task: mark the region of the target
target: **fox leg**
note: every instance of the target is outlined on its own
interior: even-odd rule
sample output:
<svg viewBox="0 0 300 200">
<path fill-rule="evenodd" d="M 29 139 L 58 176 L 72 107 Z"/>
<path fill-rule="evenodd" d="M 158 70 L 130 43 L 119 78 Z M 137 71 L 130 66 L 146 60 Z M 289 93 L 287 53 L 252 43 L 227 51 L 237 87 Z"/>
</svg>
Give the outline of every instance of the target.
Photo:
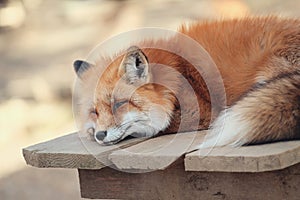
<svg viewBox="0 0 300 200">
<path fill-rule="evenodd" d="M 262 143 L 282 140 L 295 139 L 300 139 L 300 70 L 280 75 L 254 87 L 238 101 L 230 107 L 224 110 L 213 123 L 208 137 L 200 146 L 200 148 L 204 148 L 216 146 L 223 146 L 227 145 L 238 146 L 249 144 Z"/>
</svg>

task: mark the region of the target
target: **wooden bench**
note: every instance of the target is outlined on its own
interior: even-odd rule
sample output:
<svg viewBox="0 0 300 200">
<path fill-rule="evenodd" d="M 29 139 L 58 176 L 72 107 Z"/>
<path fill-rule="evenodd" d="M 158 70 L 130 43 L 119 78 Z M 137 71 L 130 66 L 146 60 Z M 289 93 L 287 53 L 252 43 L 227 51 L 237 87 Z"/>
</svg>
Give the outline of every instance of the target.
<svg viewBox="0 0 300 200">
<path fill-rule="evenodd" d="M 167 135 L 147 140 L 139 139 L 132 139 L 113 146 L 101 146 L 95 142 L 81 138 L 75 133 L 46 142 L 31 146 L 23 149 L 23 154 L 27 164 L 41 168 L 78 168 L 81 194 L 83 198 L 124 199 L 193 199 L 290 199 L 300 199 L 300 141 L 290 141 L 237 148 L 226 147 L 195 151 L 196 145 L 202 142 L 206 131 L 195 133 L 184 133 L 173 135 Z"/>
</svg>

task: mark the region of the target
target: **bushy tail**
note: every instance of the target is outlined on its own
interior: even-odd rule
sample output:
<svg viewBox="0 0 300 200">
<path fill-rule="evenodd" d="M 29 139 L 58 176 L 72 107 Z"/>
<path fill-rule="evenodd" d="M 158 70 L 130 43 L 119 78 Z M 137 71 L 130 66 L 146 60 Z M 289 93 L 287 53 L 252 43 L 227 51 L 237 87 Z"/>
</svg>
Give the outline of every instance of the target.
<svg viewBox="0 0 300 200">
<path fill-rule="evenodd" d="M 239 146 L 247 144 L 252 144 L 269 142 L 283 140 L 296 139 L 300 139 L 300 71 L 295 71 L 295 72 L 279 76 L 255 87 L 232 106 L 222 112 L 213 124 L 207 139 L 200 146 L 200 148 L 205 148 L 209 147 L 230 145 L 235 146 Z"/>
</svg>

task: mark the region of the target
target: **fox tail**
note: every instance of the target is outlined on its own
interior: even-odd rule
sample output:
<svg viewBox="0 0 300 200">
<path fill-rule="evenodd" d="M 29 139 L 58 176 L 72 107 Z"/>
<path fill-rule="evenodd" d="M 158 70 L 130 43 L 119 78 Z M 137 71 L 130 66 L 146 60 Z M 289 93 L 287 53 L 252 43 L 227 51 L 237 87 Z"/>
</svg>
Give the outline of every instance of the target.
<svg viewBox="0 0 300 200">
<path fill-rule="evenodd" d="M 217 146 L 240 146 L 248 144 L 254 144 L 293 139 L 300 139 L 300 70 L 291 73 L 283 74 L 255 86 L 237 102 L 230 107 L 224 110 L 213 123 L 210 131 L 203 143 L 198 148 L 205 148 Z"/>
</svg>

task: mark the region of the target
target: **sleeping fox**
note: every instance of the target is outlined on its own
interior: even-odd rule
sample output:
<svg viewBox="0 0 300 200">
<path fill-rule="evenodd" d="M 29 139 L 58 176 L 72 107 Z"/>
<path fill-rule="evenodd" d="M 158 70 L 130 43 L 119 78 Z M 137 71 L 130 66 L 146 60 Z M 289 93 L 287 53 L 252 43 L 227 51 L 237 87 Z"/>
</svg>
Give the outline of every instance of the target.
<svg viewBox="0 0 300 200">
<path fill-rule="evenodd" d="M 151 39 L 134 44 L 126 50 L 120 51 L 114 59 L 108 58 L 102 58 L 100 62 L 91 63 L 87 61 L 79 60 L 74 61 L 74 68 L 79 78 L 79 83 L 77 99 L 80 128 L 80 133 L 107 145 L 116 144 L 128 136 L 141 137 L 151 137 L 162 134 L 205 129 L 210 129 L 208 139 L 198 147 L 206 147 L 230 145 L 237 146 L 262 143 L 300 138 L 300 19 L 285 19 L 272 16 L 267 17 L 247 17 L 239 19 L 205 22 L 196 22 L 189 25 L 182 25 L 179 29 L 178 34 L 169 38 Z M 215 95 L 211 95 L 208 87 L 207 80 L 213 83 L 215 77 L 211 74 L 207 76 L 203 75 L 210 68 L 194 65 L 205 62 L 208 57 L 195 51 L 179 39 L 179 34 L 187 36 L 204 48 L 214 62 L 222 80 L 225 93 L 224 99 Z M 190 97 L 183 86 L 187 83 L 193 88 L 195 98 Z M 216 102 L 225 100 L 226 105 L 212 105 L 213 98 Z M 170 46 L 173 48 L 173 52 L 163 49 Z M 182 120 L 186 121 L 183 126 L 179 125 Z M 149 48 L 154 45 L 163 48 Z M 202 69 L 204 73 L 200 74 L 198 68 Z M 180 102 L 186 102 L 183 106 Z"/>
</svg>

